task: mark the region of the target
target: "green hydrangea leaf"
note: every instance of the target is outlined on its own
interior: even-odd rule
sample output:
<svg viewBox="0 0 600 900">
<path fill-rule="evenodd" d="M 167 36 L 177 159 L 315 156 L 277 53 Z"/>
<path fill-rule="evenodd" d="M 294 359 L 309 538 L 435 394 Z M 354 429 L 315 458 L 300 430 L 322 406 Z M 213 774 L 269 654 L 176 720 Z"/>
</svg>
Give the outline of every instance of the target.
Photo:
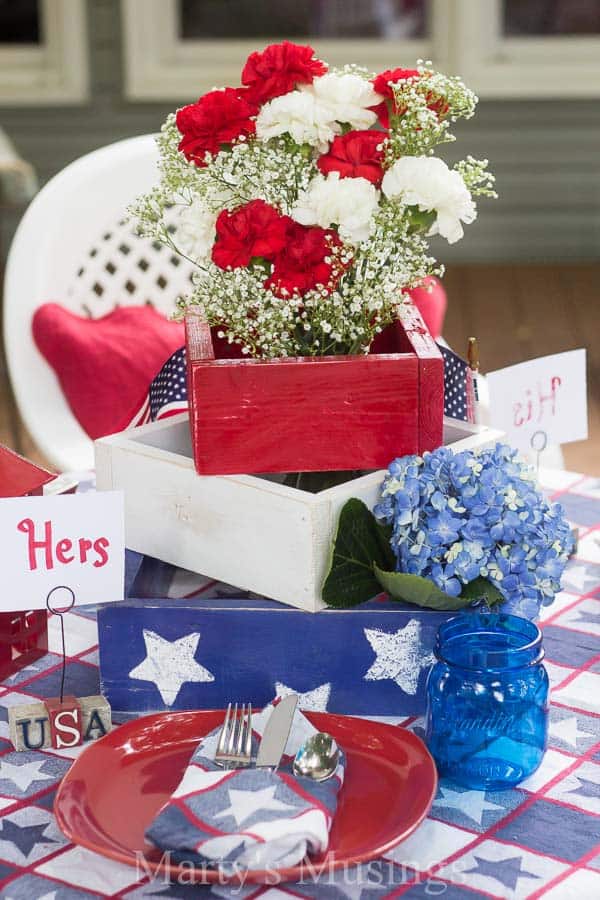
<svg viewBox="0 0 600 900">
<path fill-rule="evenodd" d="M 350 607 L 366 601 L 381 592 L 381 587 L 374 573 L 374 565 L 378 565 L 385 570 L 393 567 L 395 559 L 390 546 L 391 527 L 379 523 L 373 514 L 361 500 L 353 498 L 347 501 L 340 513 L 336 533 L 334 538 L 328 571 L 322 587 L 322 600 L 330 606 L 338 608 Z"/>
<path fill-rule="evenodd" d="M 473 598 L 457 597 L 452 597 L 442 591 L 429 579 L 419 576 L 400 572 L 383 570 L 375 564 L 374 573 L 381 587 L 395 600 L 400 600 L 411 603 L 420 607 L 443 611 L 452 611 L 459 610 L 469 605 Z"/>
<path fill-rule="evenodd" d="M 465 585 L 461 593 L 462 598 L 468 598 L 470 602 L 479 599 L 484 599 L 487 604 L 491 607 L 503 603 L 505 599 L 500 590 L 487 579 L 480 577 Z"/>
</svg>

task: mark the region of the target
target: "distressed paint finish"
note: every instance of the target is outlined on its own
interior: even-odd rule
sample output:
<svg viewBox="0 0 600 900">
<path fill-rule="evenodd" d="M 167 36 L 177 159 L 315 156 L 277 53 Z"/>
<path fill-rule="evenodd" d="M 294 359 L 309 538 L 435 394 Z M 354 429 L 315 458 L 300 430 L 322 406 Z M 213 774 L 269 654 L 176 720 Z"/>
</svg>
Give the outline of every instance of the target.
<svg viewBox="0 0 600 900">
<path fill-rule="evenodd" d="M 202 475 L 273 472 L 354 470 L 380 468 L 397 456 L 434 449 L 442 443 L 443 409 L 443 361 L 417 310 L 410 305 L 368 356 L 336 356 L 266 360 L 221 358 L 220 347 L 214 346 L 209 328 L 191 316 L 186 327 L 190 418 L 196 470 Z"/>
<path fill-rule="evenodd" d="M 230 700 L 252 702 L 257 708 L 292 691 L 300 694 L 306 707 L 340 713 L 380 715 L 421 715 L 425 709 L 425 684 L 437 628 L 454 613 L 442 613 L 384 600 L 374 600 L 350 610 L 326 610 L 313 614 L 263 599 L 200 598 L 172 600 L 162 598 L 132 599 L 98 609 L 101 687 L 116 717 L 168 709 L 211 709 L 225 707 Z M 134 597 L 167 589 L 173 568 L 147 558 L 131 590 Z"/>
<path fill-rule="evenodd" d="M 177 416 L 96 441 L 97 489 L 124 491 L 126 543 L 130 549 L 209 577 L 311 611 L 322 609 L 321 588 L 328 566 L 331 544 L 341 508 L 353 496 L 372 508 L 377 499 L 385 472 L 375 471 L 315 494 L 278 483 L 278 478 L 248 475 L 199 477 L 195 472 L 187 416 Z M 444 442 L 455 451 L 493 444 L 502 434 L 482 426 L 445 420 Z"/>
</svg>

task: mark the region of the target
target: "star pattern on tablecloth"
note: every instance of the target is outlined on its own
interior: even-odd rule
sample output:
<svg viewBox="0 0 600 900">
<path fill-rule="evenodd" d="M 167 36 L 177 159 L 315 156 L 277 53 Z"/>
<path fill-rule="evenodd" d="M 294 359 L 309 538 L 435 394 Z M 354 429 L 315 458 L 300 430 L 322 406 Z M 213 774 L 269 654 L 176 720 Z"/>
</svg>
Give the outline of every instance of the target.
<svg viewBox="0 0 600 900">
<path fill-rule="evenodd" d="M 184 684 L 190 682 L 206 683 L 214 681 L 214 675 L 195 659 L 201 636 L 200 632 L 192 633 L 171 641 L 148 629 L 143 629 L 143 636 L 147 654 L 144 660 L 129 672 L 129 678 L 153 682 L 158 690 L 165 705 L 170 706 L 174 703 L 179 692 Z"/>
<path fill-rule="evenodd" d="M 563 575 L 563 586 L 570 590 L 575 589 L 577 593 L 585 594 L 590 586 L 598 582 L 598 577 L 592 573 L 590 568 L 580 563 L 568 566 Z"/>
<path fill-rule="evenodd" d="M 6 841 L 11 843 L 27 858 L 35 846 L 39 843 L 59 843 L 54 839 L 44 834 L 50 823 L 44 822 L 38 824 L 24 825 L 20 825 L 8 818 L 5 818 L 0 821 L 0 842 Z"/>
<path fill-rule="evenodd" d="M 441 795 L 434 800 L 433 806 L 452 809 L 456 810 L 479 825 L 482 824 L 484 813 L 488 811 L 505 811 L 504 807 L 487 800 L 484 791 L 466 789 L 462 791 L 455 790 L 443 784 L 439 789 Z"/>
<path fill-rule="evenodd" d="M 572 747 L 576 748 L 579 739 L 586 737 L 593 737 L 592 733 L 584 730 L 580 729 L 577 717 L 574 715 L 558 720 L 551 720 L 548 727 L 549 735 L 565 743 Z"/>
<path fill-rule="evenodd" d="M 577 616 L 577 624 L 589 624 L 600 625 L 600 611 L 596 612 L 583 608 L 579 608 L 576 610 Z"/>
<path fill-rule="evenodd" d="M 330 682 L 324 683 L 311 690 L 304 692 L 300 692 L 281 682 L 275 682 L 275 691 L 276 697 L 283 698 L 294 693 L 298 696 L 298 708 L 308 711 L 325 712 L 329 701 L 332 687 Z"/>
<path fill-rule="evenodd" d="M 476 865 L 469 869 L 464 869 L 464 874 L 478 874 L 495 880 L 511 890 L 514 891 L 518 883 L 521 878 L 539 880 L 539 875 L 528 871 L 522 867 L 523 856 L 508 857 L 500 860 L 489 860 L 474 854 Z"/>
<path fill-rule="evenodd" d="M 266 812 L 283 812 L 296 810 L 297 806 L 280 801 L 274 797 L 279 785 L 272 785 L 260 790 L 243 790 L 231 789 L 227 790 L 230 806 L 215 815 L 216 819 L 231 817 L 235 820 L 237 828 L 256 814 Z"/>
<path fill-rule="evenodd" d="M 433 653 L 424 653 L 421 637 L 421 626 L 417 619 L 411 619 L 405 627 L 391 633 L 376 629 L 364 628 L 364 633 L 377 657 L 364 676 L 365 681 L 392 680 L 407 694 L 415 695 L 417 691 L 421 670 L 431 665 L 434 661 Z"/>
<path fill-rule="evenodd" d="M 5 759 L 0 759 L 0 782 L 7 780 L 16 786 L 19 791 L 26 792 L 35 782 L 55 779 L 56 775 L 47 773 L 41 771 L 46 762 L 46 759 L 35 759 L 29 762 L 25 761 L 21 764 L 13 764 Z"/>
<path fill-rule="evenodd" d="M 37 900 L 56 900 L 57 896 L 57 891 L 55 890 L 45 893 L 43 895 L 38 897 Z M 5 900 L 13 900 L 13 895 L 7 894 L 5 896 Z M 14 900 L 16 900 L 15 896 Z"/>
<path fill-rule="evenodd" d="M 580 775 L 572 773 L 571 778 L 574 778 L 578 782 L 578 786 L 565 791 L 565 794 L 576 794 L 583 797 L 596 798 L 600 798 L 600 783 L 595 782 Z"/>
</svg>

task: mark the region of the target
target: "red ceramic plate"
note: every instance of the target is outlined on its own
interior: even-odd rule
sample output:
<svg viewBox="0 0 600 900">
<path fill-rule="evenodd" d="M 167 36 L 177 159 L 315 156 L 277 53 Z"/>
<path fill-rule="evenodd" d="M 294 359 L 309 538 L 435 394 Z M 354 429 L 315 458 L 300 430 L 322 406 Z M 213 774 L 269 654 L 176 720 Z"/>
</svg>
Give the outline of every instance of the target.
<svg viewBox="0 0 600 900">
<path fill-rule="evenodd" d="M 148 870 L 176 879 L 178 875 L 190 876 L 190 868 L 161 862 L 162 854 L 146 842 L 143 833 L 177 785 L 199 740 L 223 722 L 223 711 L 194 711 L 151 715 L 131 721 L 89 745 L 76 760 L 62 782 L 56 796 L 55 812 L 59 826 L 71 841 L 120 862 L 139 866 L 139 852 L 144 854 Z M 310 869 L 304 864 L 279 871 L 280 881 L 299 881 L 305 876 L 313 878 L 316 870 L 328 871 L 379 857 L 410 835 L 424 819 L 436 794 L 437 778 L 434 762 L 419 737 L 401 728 L 357 718 L 321 713 L 306 713 L 317 729 L 330 733 L 347 754 L 346 776 L 326 855 L 311 860 Z M 273 882 L 273 872 L 254 871 L 243 875 L 246 882 Z M 224 882 L 223 872 L 198 870 L 198 882 Z"/>
</svg>

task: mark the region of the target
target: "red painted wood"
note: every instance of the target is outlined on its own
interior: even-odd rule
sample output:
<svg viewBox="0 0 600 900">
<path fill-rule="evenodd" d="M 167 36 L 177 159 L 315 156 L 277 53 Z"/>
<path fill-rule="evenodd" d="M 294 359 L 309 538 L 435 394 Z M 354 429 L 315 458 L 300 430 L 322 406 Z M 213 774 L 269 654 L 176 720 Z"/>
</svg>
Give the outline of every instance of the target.
<svg viewBox="0 0 600 900">
<path fill-rule="evenodd" d="M 47 652 L 48 646 L 47 623 L 47 614 L 45 610 L 27 612 L 8 612 L 0 613 L 0 681 L 4 680 Z"/>
<path fill-rule="evenodd" d="M 438 432 L 440 444 L 443 410 L 443 362 L 417 312 L 378 338 L 370 355 L 266 360 L 219 358 L 219 350 L 206 324 L 190 318 L 186 324 L 191 432 L 197 471 L 202 475 L 221 474 L 368 469 L 386 467 L 394 457 L 431 448 Z M 423 413 L 420 391 L 424 390 L 432 409 Z M 419 432 L 424 426 L 427 431 L 423 439 Z M 439 413 L 437 432 L 435 417 Z"/>
<path fill-rule="evenodd" d="M 419 312 L 415 306 L 407 304 L 401 310 L 399 323 L 419 361 L 419 453 L 436 449 L 443 443 L 444 386 L 444 361 L 436 343 L 427 329 Z"/>
<path fill-rule="evenodd" d="M 47 624 L 47 614 L 45 610 L 26 612 L 0 612 L 0 681 L 4 680 L 47 652 L 48 645 Z M 0 445 L 0 498 L 42 494 L 44 485 L 55 479 L 55 475 L 30 462 L 5 446 Z"/>
<path fill-rule="evenodd" d="M 43 701 L 48 714 L 51 737 L 51 746 L 56 749 L 78 746 L 83 742 L 82 721 L 82 711 L 76 696 L 64 696 L 62 701 L 58 698 L 52 698 Z"/>
<path fill-rule="evenodd" d="M 55 479 L 55 475 L 27 460 L 5 446 L 0 445 L 0 497 L 12 497 L 28 495 L 41 494 L 44 485 Z"/>
</svg>

